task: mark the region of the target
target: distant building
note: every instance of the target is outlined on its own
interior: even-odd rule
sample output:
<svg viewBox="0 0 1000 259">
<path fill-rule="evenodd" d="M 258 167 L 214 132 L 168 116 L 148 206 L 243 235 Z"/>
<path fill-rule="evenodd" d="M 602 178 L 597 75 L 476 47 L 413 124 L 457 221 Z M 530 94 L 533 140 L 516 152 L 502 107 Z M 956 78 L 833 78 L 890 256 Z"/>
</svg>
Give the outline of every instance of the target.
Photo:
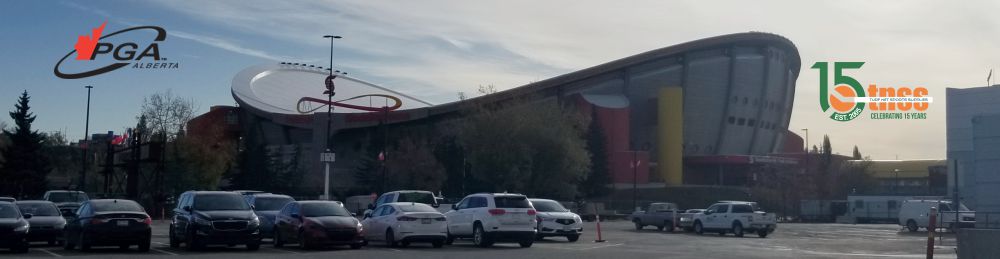
<svg viewBox="0 0 1000 259">
<path fill-rule="evenodd" d="M 964 203 L 969 207 L 978 211 L 989 211 L 996 212 L 1000 211 L 1000 86 L 996 85 L 988 87 L 962 88 L 950 88 L 946 89 L 947 107 L 947 155 L 950 166 L 958 165 L 950 170 L 948 179 L 950 189 L 954 186 L 952 182 L 953 174 L 957 172 L 959 192 Z"/>
<path fill-rule="evenodd" d="M 855 164 L 866 163 L 868 167 L 866 171 L 878 180 L 878 189 L 870 193 L 857 193 L 861 195 L 929 196 L 942 196 L 947 194 L 947 160 L 936 159 L 922 159 L 918 160 L 851 160 L 847 163 Z"/>
<path fill-rule="evenodd" d="M 613 181 L 622 184 L 654 182 L 669 186 L 692 184 L 743 186 L 751 176 L 745 168 L 765 164 L 797 164 L 799 160 L 771 154 L 802 152 L 801 139 L 787 130 L 793 104 L 796 80 L 800 70 L 800 57 L 794 44 L 786 38 L 772 34 L 752 32 L 712 37 L 650 51 L 493 94 L 461 101 L 435 105 L 393 90 L 346 75 L 336 77 L 336 100 L 371 94 L 387 94 L 403 100 L 401 108 L 387 113 L 362 111 L 337 107 L 330 116 L 331 136 L 327 136 L 328 115 L 325 105 L 296 103 L 304 96 L 324 100 L 324 79 L 329 74 L 327 68 L 295 63 L 287 63 L 253 66 L 242 71 L 233 78 L 232 93 L 236 102 L 241 143 L 252 146 L 292 148 L 303 154 L 300 161 L 308 172 L 302 187 L 309 190 L 319 190 L 323 184 L 323 164 L 318 160 L 329 139 L 336 154 L 331 181 L 332 188 L 343 188 L 351 185 L 354 170 L 370 135 L 385 121 L 391 133 L 394 125 L 427 125 L 435 130 L 447 130 L 447 123 L 461 117 L 472 104 L 498 104 L 524 98 L 539 102 L 575 103 L 583 114 L 593 114 L 605 134 L 608 161 Z M 371 97 L 344 101 L 350 105 L 373 106 Z M 188 125 L 193 134 L 199 127 Z M 218 118 L 206 120 L 218 123 Z"/>
</svg>

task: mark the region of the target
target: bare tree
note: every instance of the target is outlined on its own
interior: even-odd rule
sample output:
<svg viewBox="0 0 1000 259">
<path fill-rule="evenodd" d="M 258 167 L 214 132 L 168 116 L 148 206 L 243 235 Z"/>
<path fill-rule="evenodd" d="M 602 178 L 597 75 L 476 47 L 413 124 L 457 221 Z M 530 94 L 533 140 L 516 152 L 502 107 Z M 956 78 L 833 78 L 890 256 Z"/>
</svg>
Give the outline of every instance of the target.
<svg viewBox="0 0 1000 259">
<path fill-rule="evenodd" d="M 165 136 L 167 141 L 176 139 L 179 134 L 184 132 L 187 121 L 193 117 L 193 113 L 196 108 L 193 100 L 174 95 L 170 89 L 165 92 L 153 94 L 144 98 L 140 114 L 137 119 L 143 116 L 146 118 L 148 127 L 151 132 L 144 132 L 146 140 L 154 136 Z"/>
</svg>

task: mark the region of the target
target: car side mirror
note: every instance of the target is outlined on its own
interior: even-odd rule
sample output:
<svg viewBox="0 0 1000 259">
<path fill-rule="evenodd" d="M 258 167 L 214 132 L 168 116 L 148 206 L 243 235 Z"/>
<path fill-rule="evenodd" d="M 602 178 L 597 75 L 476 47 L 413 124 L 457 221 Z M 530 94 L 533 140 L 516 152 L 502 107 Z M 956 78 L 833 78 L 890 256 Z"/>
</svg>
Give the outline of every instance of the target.
<svg viewBox="0 0 1000 259">
<path fill-rule="evenodd" d="M 292 213 L 290 216 L 293 218 L 300 219 L 301 217 L 301 215 L 296 213 Z"/>
<path fill-rule="evenodd" d="M 366 218 L 370 218 L 371 216 L 371 212 L 367 212 L 363 214 L 363 217 Z"/>
<path fill-rule="evenodd" d="M 30 213 L 27 213 L 23 214 L 23 216 L 25 219 L 29 219 L 33 217 L 34 216 Z"/>
<path fill-rule="evenodd" d="M 440 206 L 440 204 L 439 203 L 435 203 L 431 205 L 433 208 L 439 208 Z"/>
<path fill-rule="evenodd" d="M 369 210 L 374 210 L 375 208 L 374 204 L 369 203 L 367 207 Z"/>
<path fill-rule="evenodd" d="M 350 213 L 352 217 L 356 217 L 358 215 L 355 213 Z"/>
<path fill-rule="evenodd" d="M 181 208 L 183 209 L 182 210 L 186 211 L 187 212 L 191 212 L 192 210 L 191 206 L 185 206 Z"/>
<path fill-rule="evenodd" d="M 254 205 L 250 205 L 251 210 L 256 210 L 255 206 Z"/>
<path fill-rule="evenodd" d="M 451 207 L 453 210 L 458 210 L 457 204 L 452 204 Z"/>
</svg>

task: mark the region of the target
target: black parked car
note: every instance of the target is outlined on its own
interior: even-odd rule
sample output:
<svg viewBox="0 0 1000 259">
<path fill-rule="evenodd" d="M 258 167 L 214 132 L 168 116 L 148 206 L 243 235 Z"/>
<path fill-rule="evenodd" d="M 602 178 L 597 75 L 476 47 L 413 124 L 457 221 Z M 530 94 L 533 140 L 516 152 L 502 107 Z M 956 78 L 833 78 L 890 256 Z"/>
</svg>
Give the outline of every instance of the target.
<svg viewBox="0 0 1000 259">
<path fill-rule="evenodd" d="M 297 201 L 289 203 L 279 211 L 275 221 L 274 246 L 280 247 L 287 243 L 298 243 L 301 248 L 306 249 L 322 246 L 335 245 L 348 245 L 353 249 L 359 249 L 365 244 L 362 225 L 353 215 L 337 202 L 331 201 Z"/>
<path fill-rule="evenodd" d="M 262 237 L 259 230 L 260 220 L 254 213 L 252 206 L 248 204 L 240 194 L 235 192 L 209 191 L 188 191 L 179 196 L 177 206 L 174 210 L 174 217 L 170 225 L 169 233 L 170 247 L 177 248 L 182 243 L 186 243 L 189 250 L 197 250 L 207 245 L 215 244 L 230 245 L 245 244 L 248 250 L 258 250 Z"/>
<path fill-rule="evenodd" d="M 94 246 L 117 246 L 121 249 L 127 249 L 132 245 L 137 245 L 139 250 L 145 252 L 150 249 L 152 220 L 141 205 L 134 201 L 121 199 L 98 199 L 83 202 L 77 212 L 66 215 L 69 219 L 65 231 L 65 249 L 73 249 L 78 245 L 81 251 L 88 251 Z"/>
<path fill-rule="evenodd" d="M 0 247 L 10 248 L 13 252 L 23 253 L 27 252 L 29 248 L 29 244 L 27 240 L 27 235 L 31 224 L 27 220 L 33 216 L 29 214 L 22 215 L 14 203 L 6 202 L 0 202 Z"/>
<path fill-rule="evenodd" d="M 22 214 L 31 214 L 32 218 L 28 219 L 30 225 L 30 229 L 28 236 L 28 241 L 47 241 L 49 245 L 62 245 L 64 236 L 63 231 L 67 223 L 54 203 L 49 201 L 37 200 L 23 200 L 15 203 Z"/>
</svg>

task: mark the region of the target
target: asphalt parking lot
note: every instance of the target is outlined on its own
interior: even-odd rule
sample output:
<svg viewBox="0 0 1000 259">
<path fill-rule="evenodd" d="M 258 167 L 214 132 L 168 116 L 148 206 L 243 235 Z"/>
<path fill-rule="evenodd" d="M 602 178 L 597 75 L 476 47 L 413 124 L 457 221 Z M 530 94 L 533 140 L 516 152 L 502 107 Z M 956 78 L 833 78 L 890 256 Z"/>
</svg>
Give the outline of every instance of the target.
<svg viewBox="0 0 1000 259">
<path fill-rule="evenodd" d="M 595 222 L 587 222 L 586 232 L 577 243 L 569 243 L 563 238 L 550 238 L 535 243 L 533 247 L 524 249 L 514 244 L 499 244 L 492 248 L 485 249 L 474 247 L 469 240 L 459 240 L 453 245 L 438 249 L 422 244 L 415 244 L 407 248 L 388 248 L 381 244 L 375 243 L 356 251 L 345 247 L 305 251 L 294 248 L 274 248 L 269 244 L 263 245 L 259 251 L 248 251 L 242 246 L 231 247 L 213 246 L 203 251 L 189 252 L 182 247 L 178 249 L 168 248 L 165 222 L 158 221 L 154 225 L 153 249 L 147 253 L 139 253 L 134 246 L 128 251 L 122 251 L 115 247 L 97 247 L 92 252 L 67 251 L 59 247 L 49 247 L 37 242 L 27 254 L 13 254 L 6 250 L 0 251 L 0 257 L 15 258 L 42 258 L 63 257 L 86 258 L 140 258 L 176 257 L 181 256 L 195 258 L 322 258 L 334 256 L 352 258 L 573 258 L 784 258 L 924 258 L 927 232 L 908 233 L 895 225 L 802 224 L 779 224 L 777 231 L 765 239 L 750 235 L 738 239 L 730 234 L 722 238 L 717 234 L 698 235 L 680 232 L 671 233 L 658 231 L 651 227 L 637 232 L 631 223 L 626 221 L 602 222 L 604 243 L 596 243 Z M 941 245 L 935 247 L 935 258 L 956 258 L 954 250 L 954 235 L 946 234 Z"/>
</svg>

